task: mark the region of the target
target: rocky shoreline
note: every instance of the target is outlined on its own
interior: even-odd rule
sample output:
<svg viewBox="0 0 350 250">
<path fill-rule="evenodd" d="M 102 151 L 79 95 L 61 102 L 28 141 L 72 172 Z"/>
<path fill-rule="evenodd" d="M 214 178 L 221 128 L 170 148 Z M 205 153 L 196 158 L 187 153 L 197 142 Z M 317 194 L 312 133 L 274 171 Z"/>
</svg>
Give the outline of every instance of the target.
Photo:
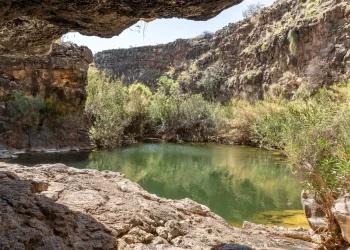
<svg viewBox="0 0 350 250">
<path fill-rule="evenodd" d="M 0 159 L 13 159 L 17 158 L 21 155 L 26 154 L 62 154 L 78 152 L 90 152 L 90 151 L 95 149 L 96 147 L 95 145 L 91 144 L 91 146 L 87 145 L 83 147 L 74 147 L 54 148 L 43 148 L 41 147 L 33 149 L 24 149 L 20 150 L 16 149 L 11 150 L 0 150 Z"/>
<path fill-rule="evenodd" d="M 160 198 L 145 191 L 137 184 L 125 178 L 123 174 L 105 171 L 73 169 L 61 164 L 41 165 L 31 168 L 12 164 L 0 163 L 0 249 L 210 249 L 221 244 L 238 244 L 255 249 L 315 249 L 317 246 L 308 230 L 300 228 L 294 229 L 288 229 L 281 227 L 267 227 L 246 222 L 242 229 L 231 227 L 225 220 L 213 213 L 206 207 L 188 199 L 176 201 Z"/>
</svg>

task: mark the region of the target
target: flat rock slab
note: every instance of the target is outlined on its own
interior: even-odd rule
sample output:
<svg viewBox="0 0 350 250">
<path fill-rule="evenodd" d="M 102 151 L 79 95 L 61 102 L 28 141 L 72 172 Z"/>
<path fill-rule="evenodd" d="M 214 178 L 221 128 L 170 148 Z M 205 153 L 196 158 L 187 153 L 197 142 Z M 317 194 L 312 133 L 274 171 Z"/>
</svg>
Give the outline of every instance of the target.
<svg viewBox="0 0 350 250">
<path fill-rule="evenodd" d="M 249 223 L 242 229 L 234 228 L 228 225 L 225 220 L 213 213 L 206 207 L 188 199 L 176 201 L 160 198 L 145 191 L 137 184 L 125 178 L 123 174 L 118 173 L 85 169 L 81 170 L 68 167 L 62 164 L 42 165 L 31 168 L 15 165 L 0 163 L 0 249 L 146 249 L 225 249 L 223 244 L 240 249 L 314 249 L 316 245 L 305 240 L 309 240 L 306 230 L 302 229 L 289 230 L 281 228 L 269 228 Z"/>
</svg>

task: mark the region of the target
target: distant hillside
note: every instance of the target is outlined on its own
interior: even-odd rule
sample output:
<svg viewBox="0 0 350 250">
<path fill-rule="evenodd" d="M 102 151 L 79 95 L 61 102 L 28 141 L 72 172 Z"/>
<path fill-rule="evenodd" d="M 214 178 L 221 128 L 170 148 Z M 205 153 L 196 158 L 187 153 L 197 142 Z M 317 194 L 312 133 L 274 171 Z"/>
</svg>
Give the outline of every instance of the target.
<svg viewBox="0 0 350 250">
<path fill-rule="evenodd" d="M 270 7 L 263 9 L 252 17 L 237 23 L 231 24 L 212 35 L 206 35 L 205 37 L 186 40 L 181 39 L 169 44 L 126 49 L 108 50 L 96 54 L 94 59 L 97 68 L 105 70 L 107 74 L 116 78 L 124 77 L 127 82 L 140 81 L 153 87 L 160 76 L 166 75 L 180 82 L 183 89 L 200 92 L 210 88 L 213 93 L 206 93 L 216 99 L 224 101 L 234 97 L 251 100 L 263 97 L 264 90 L 270 89 L 274 93 L 283 95 L 291 98 L 300 85 L 304 82 L 308 82 L 310 88 L 317 88 L 323 85 L 338 82 L 350 75 L 350 0 L 285 0 L 278 1 Z"/>
</svg>

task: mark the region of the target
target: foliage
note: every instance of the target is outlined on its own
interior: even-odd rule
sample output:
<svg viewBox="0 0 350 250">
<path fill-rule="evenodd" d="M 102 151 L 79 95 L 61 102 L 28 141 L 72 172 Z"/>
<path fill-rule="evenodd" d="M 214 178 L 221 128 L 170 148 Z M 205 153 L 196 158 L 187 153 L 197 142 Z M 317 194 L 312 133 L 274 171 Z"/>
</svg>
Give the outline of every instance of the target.
<svg viewBox="0 0 350 250">
<path fill-rule="evenodd" d="M 228 105 L 215 104 L 206 100 L 199 94 L 183 93 L 178 82 L 166 77 L 161 77 L 158 81 L 158 87 L 156 92 L 152 94 L 148 87 L 136 82 L 128 87 L 119 80 L 113 81 L 107 78 L 101 73 L 93 73 L 89 72 L 88 97 L 86 110 L 89 115 L 92 126 L 90 132 L 101 147 L 113 147 L 122 143 L 128 138 L 143 138 L 147 135 L 178 141 L 194 141 L 213 140 L 224 135 L 228 128 L 233 128 L 232 137 L 234 141 L 245 142 L 253 142 L 268 149 L 282 151 L 287 155 L 293 166 L 293 170 L 305 187 L 314 193 L 315 197 L 323 207 L 329 222 L 329 232 L 333 233 L 334 239 L 338 231 L 338 227 L 331 210 L 335 199 L 349 191 L 350 169 L 350 86 L 335 87 L 327 90 L 323 89 L 313 96 L 305 95 L 291 102 L 277 96 L 253 103 L 241 100 L 234 100 Z"/>
<path fill-rule="evenodd" d="M 200 35 L 195 38 L 210 38 L 213 34 L 213 32 L 209 31 L 203 31 Z"/>
<path fill-rule="evenodd" d="M 193 140 L 198 141 L 207 140 L 210 136 L 215 136 L 217 129 L 217 125 L 215 115 L 216 106 L 204 100 L 201 95 L 194 95 L 182 93 L 179 83 L 167 77 L 161 77 L 158 81 L 157 93 L 152 94 L 149 88 L 140 83 L 136 82 L 127 87 L 121 80 L 112 80 L 106 77 L 100 72 L 89 72 L 89 83 L 87 88 L 88 96 L 86 107 L 86 111 L 89 117 L 91 124 L 90 133 L 100 147 L 110 148 L 135 139 L 150 136 L 162 137 L 168 140 Z"/>
<path fill-rule="evenodd" d="M 289 48 L 291 54 L 295 56 L 296 54 L 297 56 L 297 52 L 299 37 L 297 32 L 293 30 L 290 30 L 288 34 Z"/>
<path fill-rule="evenodd" d="M 264 4 L 263 4 L 259 2 L 256 3 L 252 4 L 251 4 L 246 7 L 247 8 L 243 10 L 242 14 L 243 18 L 247 18 L 253 15 L 257 12 L 262 8 L 264 7 Z"/>
<path fill-rule="evenodd" d="M 125 88 L 120 80 L 113 81 L 104 76 L 102 72 L 97 73 L 93 72 L 89 72 L 88 76 L 89 78 L 89 82 L 87 89 L 88 96 L 86 104 L 86 110 L 91 124 L 90 133 L 96 141 L 98 146 L 109 148 L 119 145 L 123 142 L 124 127 L 129 126 L 130 120 L 125 109 L 124 104 L 127 98 L 127 89 Z"/>
<path fill-rule="evenodd" d="M 15 91 L 9 97 L 8 106 L 9 114 L 12 120 L 13 120 L 25 125 L 30 125 L 39 121 L 40 117 L 40 113 L 45 107 L 45 103 L 42 97 L 36 96 L 37 97 L 23 95 L 25 94 L 21 92 Z"/>
<path fill-rule="evenodd" d="M 225 68 L 222 62 L 218 61 L 210 67 L 206 69 L 202 78 L 197 84 L 199 88 L 199 92 L 203 94 L 203 96 L 206 100 L 213 101 L 219 101 L 223 102 L 227 101 L 228 97 L 227 95 L 228 93 L 226 84 L 227 78 L 225 72 Z"/>
<path fill-rule="evenodd" d="M 335 220 L 331 209 L 335 199 L 349 191 L 349 186 L 346 186 L 350 177 L 350 114 L 349 99 L 344 98 L 348 95 L 350 86 L 331 90 L 322 89 L 318 94 L 311 98 L 306 100 L 298 100 L 285 104 L 280 107 L 278 112 L 265 112 L 258 116 L 252 123 L 251 128 L 254 140 L 261 145 L 269 148 L 274 147 L 282 150 L 286 154 L 293 165 L 293 170 L 307 189 L 313 192 L 317 201 L 323 206 L 323 209 L 327 216 L 329 225 L 328 231 L 332 234 L 334 239 L 339 229 Z"/>
<path fill-rule="evenodd" d="M 262 139 L 266 138 L 263 136 L 268 133 L 274 134 L 278 127 L 278 124 L 272 123 L 262 124 L 259 133 L 256 132 L 254 125 L 260 122 L 265 121 L 272 121 L 272 118 L 277 117 L 281 119 L 283 118 L 279 116 L 283 113 L 283 103 L 275 102 L 271 100 L 265 101 L 258 101 L 252 104 L 246 101 L 240 100 L 233 100 L 233 118 L 231 121 L 235 131 L 234 136 L 235 141 L 247 143 L 251 142 L 255 142 L 257 137 Z M 274 148 L 274 145 L 265 145 L 269 148 Z"/>
<path fill-rule="evenodd" d="M 151 120 L 154 127 L 156 135 L 166 137 L 167 139 L 178 140 L 187 140 L 191 137 L 191 140 L 202 140 L 214 135 L 216 131 L 216 124 L 213 112 L 214 106 L 203 99 L 201 95 L 194 95 L 182 93 L 178 83 L 168 78 L 162 77 L 158 83 L 159 85 L 158 90 L 153 97 L 150 109 Z"/>
<path fill-rule="evenodd" d="M 281 96 L 267 97 L 262 101 L 251 103 L 241 100 L 234 100 L 228 105 L 216 104 L 206 100 L 199 94 L 184 93 L 178 82 L 166 77 L 161 77 L 158 81 L 157 91 L 153 94 L 149 88 L 137 82 L 127 87 L 121 80 L 113 81 L 107 78 L 101 73 L 89 72 L 88 98 L 86 109 L 92 125 L 90 131 L 100 147 L 113 147 L 133 138 L 143 138 L 147 136 L 160 137 L 167 140 L 184 141 L 194 141 L 215 140 L 219 137 L 223 138 L 227 128 L 233 128 L 232 139 L 237 142 L 253 142 L 268 149 L 282 151 L 287 155 L 293 166 L 293 171 L 307 190 L 311 191 L 317 200 L 323 207 L 328 219 L 329 225 L 328 231 L 334 240 L 340 230 L 331 210 L 335 199 L 349 191 L 350 167 L 350 85 L 328 89 L 322 89 L 314 96 L 299 94 L 300 98 L 291 102 L 283 99 Z M 217 97 L 208 93 L 221 84 L 219 80 L 212 83 L 208 79 L 206 84 L 202 83 L 206 99 Z M 217 79 L 211 75 L 206 78 Z"/>
<path fill-rule="evenodd" d="M 314 7 L 315 6 L 320 4 L 320 0 L 308 0 L 306 4 L 306 7 L 304 7 L 308 10 Z"/>
<path fill-rule="evenodd" d="M 44 103 L 45 101 L 45 106 L 41 111 L 42 114 L 49 117 L 54 117 L 52 116 L 60 117 L 64 116 L 66 112 L 65 109 L 64 105 L 60 104 L 58 104 L 52 99 L 54 98 L 48 97 L 50 98 L 45 98 Z"/>
<path fill-rule="evenodd" d="M 128 91 L 128 101 L 126 105 L 126 112 L 130 118 L 130 125 L 127 129 L 129 133 L 132 133 L 134 137 L 143 137 L 148 122 L 149 112 L 149 108 L 150 100 L 152 93 L 148 87 L 138 82 L 136 82 L 129 86 Z"/>
<path fill-rule="evenodd" d="M 45 99 L 40 96 L 27 96 L 24 92 L 18 91 L 14 91 L 7 96 L 7 111 L 10 118 L 12 122 L 14 122 L 19 126 L 23 128 L 31 128 L 35 125 L 38 125 L 40 120 L 41 121 L 45 119 L 51 122 L 60 122 L 62 117 L 66 114 L 65 105 L 55 102 L 51 97 Z"/>
</svg>

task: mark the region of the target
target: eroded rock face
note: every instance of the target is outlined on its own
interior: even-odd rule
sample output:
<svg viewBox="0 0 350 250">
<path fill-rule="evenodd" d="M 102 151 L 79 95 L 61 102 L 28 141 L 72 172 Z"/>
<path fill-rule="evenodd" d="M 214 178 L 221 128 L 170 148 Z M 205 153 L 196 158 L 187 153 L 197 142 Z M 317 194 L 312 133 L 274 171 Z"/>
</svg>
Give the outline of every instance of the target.
<svg viewBox="0 0 350 250">
<path fill-rule="evenodd" d="M 315 244 L 303 240 L 310 240 L 306 229 L 288 230 L 280 227 L 275 229 L 249 224 L 243 230 L 231 227 L 220 217 L 211 212 L 208 208 L 188 199 L 177 201 L 160 198 L 145 191 L 137 184 L 126 179 L 122 174 L 103 171 L 74 169 L 61 164 L 36 166 L 32 168 L 0 163 L 0 249 L 133 249 L 179 249 L 208 250 L 215 246 L 234 243 L 255 249 L 284 249 L 303 250 L 316 248 Z"/>
<path fill-rule="evenodd" d="M 62 35 L 70 31 L 76 31 L 86 35 L 96 35 L 102 37 L 111 37 L 119 34 L 124 30 L 141 19 L 166 18 L 177 17 L 198 20 L 204 20 L 213 17 L 226 8 L 242 2 L 242 0 L 209 0 L 205 1 L 199 0 L 173 1 L 163 0 L 141 1 L 117 1 L 113 0 L 83 1 L 73 0 L 57 1 L 53 0 L 37 1 L 24 1 L 10 0 L 1 2 L 0 11 L 0 54 L 43 54 L 49 52 L 52 41 L 59 38 Z"/>
<path fill-rule="evenodd" d="M 27 151 L 36 152 L 61 150 L 65 151 L 94 148 L 94 144 L 89 136 L 86 119 L 84 115 L 84 107 L 86 98 L 87 72 L 89 65 L 92 61 L 92 52 L 86 47 L 79 47 L 70 43 L 61 44 L 54 44 L 51 54 L 47 56 L 19 57 L 15 56 L 0 56 L 0 157 L 11 157 L 10 153 Z M 16 93 L 24 97 L 37 97 L 47 106 L 38 112 L 38 117 L 28 119 L 24 117 L 23 113 L 30 105 L 22 99 L 15 104 L 21 108 L 13 107 L 13 100 Z M 28 118 L 31 114 L 28 110 Z"/>
<path fill-rule="evenodd" d="M 308 7 L 308 2 L 300 0 L 286 0 L 279 1 L 250 18 L 237 23 L 231 24 L 211 35 L 189 40 L 178 40 L 169 44 L 136 48 L 103 51 L 95 55 L 95 62 L 97 67 L 105 70 L 107 74 L 116 77 L 126 76 L 126 81 L 131 82 L 138 80 L 153 87 L 160 75 L 166 75 L 179 81 L 183 88 L 195 88 L 197 84 L 209 75 L 224 79 L 220 83 L 221 90 L 218 94 L 218 99 L 225 100 L 227 94 L 229 98 L 236 97 L 251 100 L 262 98 L 264 90 L 270 89 L 277 95 L 282 94 L 288 98 L 292 98 L 299 86 L 306 81 L 306 71 L 315 58 L 324 58 L 329 65 L 328 67 L 331 80 L 337 82 L 350 76 L 350 8 L 350 0 L 337 1 L 333 0 L 324 0 L 312 7 Z M 290 47 L 291 42 L 295 49 L 294 55 Z M 295 40 L 289 36 L 290 31 Z"/>
<path fill-rule="evenodd" d="M 350 194 L 348 194 L 344 196 L 335 201 L 335 203 L 332 210 L 342 230 L 342 234 L 344 239 L 348 242 L 350 242 Z"/>
</svg>

